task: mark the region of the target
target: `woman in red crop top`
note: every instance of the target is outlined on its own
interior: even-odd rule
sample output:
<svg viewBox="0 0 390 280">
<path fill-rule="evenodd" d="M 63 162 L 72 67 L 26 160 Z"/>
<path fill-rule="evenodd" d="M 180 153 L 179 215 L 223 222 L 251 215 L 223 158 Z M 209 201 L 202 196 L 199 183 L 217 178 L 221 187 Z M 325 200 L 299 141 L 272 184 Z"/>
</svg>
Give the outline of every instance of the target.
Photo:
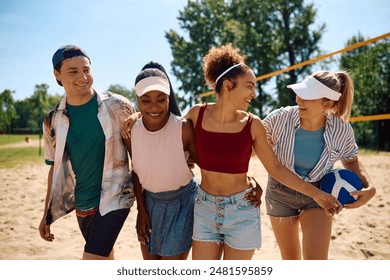
<svg viewBox="0 0 390 280">
<path fill-rule="evenodd" d="M 291 188 L 311 197 L 331 215 L 338 213 L 341 209 L 339 202 L 332 196 L 299 178 L 281 164 L 268 144 L 264 127 L 260 119 L 246 112 L 250 103 L 256 96 L 255 92 L 256 78 L 251 68 L 244 64 L 244 57 L 240 54 L 238 49 L 229 44 L 216 48 L 212 48 L 204 58 L 204 73 L 207 84 L 213 88 L 217 95 L 217 102 L 192 107 L 186 116 L 194 125 L 199 166 L 201 170 L 201 182 L 195 205 L 192 259 L 247 259 L 251 259 L 255 250 L 261 246 L 260 218 L 259 208 L 242 203 L 242 198 L 249 188 L 247 174 L 250 157 L 253 149 L 270 175 Z"/>
</svg>

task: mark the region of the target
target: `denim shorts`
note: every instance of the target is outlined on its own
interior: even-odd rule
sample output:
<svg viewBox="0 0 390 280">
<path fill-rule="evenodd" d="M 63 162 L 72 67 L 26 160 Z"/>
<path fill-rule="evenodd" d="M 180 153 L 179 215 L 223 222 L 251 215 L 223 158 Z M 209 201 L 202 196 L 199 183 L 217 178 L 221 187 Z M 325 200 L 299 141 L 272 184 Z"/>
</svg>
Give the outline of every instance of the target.
<svg viewBox="0 0 390 280">
<path fill-rule="evenodd" d="M 125 208 L 112 211 L 102 216 L 100 214 L 98 210 L 93 214 L 83 217 L 77 215 L 78 224 L 82 234 L 86 242 L 84 247 L 84 251 L 91 254 L 107 257 L 109 256 L 112 250 L 117 238 L 128 215 L 130 210 L 129 208 Z"/>
<path fill-rule="evenodd" d="M 149 236 L 148 251 L 150 254 L 162 256 L 175 256 L 183 253 L 191 248 L 193 227 L 194 206 L 198 185 L 195 180 L 191 180 L 187 185 L 183 186 L 176 190 L 156 193 L 145 191 L 145 200 L 147 209 L 151 220 L 152 232 Z"/>
<path fill-rule="evenodd" d="M 278 217 L 293 217 L 298 216 L 305 210 L 313 208 L 321 208 L 312 198 L 294 190 L 280 183 L 271 177 L 269 177 L 268 180 L 265 199 L 266 203 L 267 214 L 271 216 Z M 319 186 L 319 182 L 310 182 L 314 185 Z"/>
<path fill-rule="evenodd" d="M 248 204 L 248 200 L 244 200 L 244 195 L 252 189 L 228 196 L 215 196 L 206 192 L 199 187 L 194 210 L 194 221 L 193 240 L 197 241 L 208 242 L 224 243 L 233 248 L 239 250 L 250 250 L 257 249 L 261 247 L 260 209 L 251 204 Z"/>
</svg>

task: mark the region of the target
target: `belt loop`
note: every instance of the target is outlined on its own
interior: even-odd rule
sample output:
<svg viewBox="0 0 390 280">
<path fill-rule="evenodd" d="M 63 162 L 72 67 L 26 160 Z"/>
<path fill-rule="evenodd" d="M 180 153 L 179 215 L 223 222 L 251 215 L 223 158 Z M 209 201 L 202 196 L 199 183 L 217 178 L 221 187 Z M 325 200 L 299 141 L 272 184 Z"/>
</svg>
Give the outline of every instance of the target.
<svg viewBox="0 0 390 280">
<path fill-rule="evenodd" d="M 201 198 L 203 201 L 207 201 L 207 192 L 205 192 L 200 186 L 198 191 L 202 192 L 201 193 Z"/>
</svg>

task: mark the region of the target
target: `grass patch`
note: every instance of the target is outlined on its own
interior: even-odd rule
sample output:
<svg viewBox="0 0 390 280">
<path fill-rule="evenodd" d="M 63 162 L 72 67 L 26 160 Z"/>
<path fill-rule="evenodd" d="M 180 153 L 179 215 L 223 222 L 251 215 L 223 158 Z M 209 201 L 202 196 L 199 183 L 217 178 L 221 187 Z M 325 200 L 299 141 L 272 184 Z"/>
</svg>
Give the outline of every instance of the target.
<svg viewBox="0 0 390 280">
<path fill-rule="evenodd" d="M 39 147 L 25 147 L 21 148 L 0 148 L 0 168 L 12 168 L 20 165 L 33 164 L 43 164 L 44 162 L 43 151 L 41 151 L 41 155 L 39 155 Z"/>
<path fill-rule="evenodd" d="M 28 135 L 23 135 L 7 134 L 3 134 L 5 135 L 0 135 L 0 145 L 10 144 L 17 143 L 25 141 L 25 139 L 27 136 L 31 139 L 35 139 L 37 140 L 39 139 L 39 135 L 38 134 Z"/>
</svg>

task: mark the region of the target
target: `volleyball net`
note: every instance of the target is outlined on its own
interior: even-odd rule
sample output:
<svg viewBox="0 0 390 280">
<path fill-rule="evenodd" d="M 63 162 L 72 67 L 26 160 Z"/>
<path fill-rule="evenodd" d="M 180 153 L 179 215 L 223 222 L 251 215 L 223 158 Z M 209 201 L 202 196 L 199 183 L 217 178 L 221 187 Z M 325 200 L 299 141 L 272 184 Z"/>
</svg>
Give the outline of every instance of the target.
<svg viewBox="0 0 390 280">
<path fill-rule="evenodd" d="M 350 51 L 386 38 L 390 36 L 390 32 L 382 35 L 353 44 L 346 47 L 337 51 L 332 52 L 327 54 L 321 55 L 317 57 L 285 68 L 256 77 L 256 81 L 260 81 L 295 69 L 326 59 L 335 55 Z M 363 116 L 354 116 L 350 117 L 349 122 L 357 122 L 379 120 L 383 120 L 390 119 L 390 113 L 388 114 L 383 114 Z M 200 94 L 199 97 L 200 101 L 205 97 L 215 94 L 215 91 L 211 91 Z"/>
</svg>

